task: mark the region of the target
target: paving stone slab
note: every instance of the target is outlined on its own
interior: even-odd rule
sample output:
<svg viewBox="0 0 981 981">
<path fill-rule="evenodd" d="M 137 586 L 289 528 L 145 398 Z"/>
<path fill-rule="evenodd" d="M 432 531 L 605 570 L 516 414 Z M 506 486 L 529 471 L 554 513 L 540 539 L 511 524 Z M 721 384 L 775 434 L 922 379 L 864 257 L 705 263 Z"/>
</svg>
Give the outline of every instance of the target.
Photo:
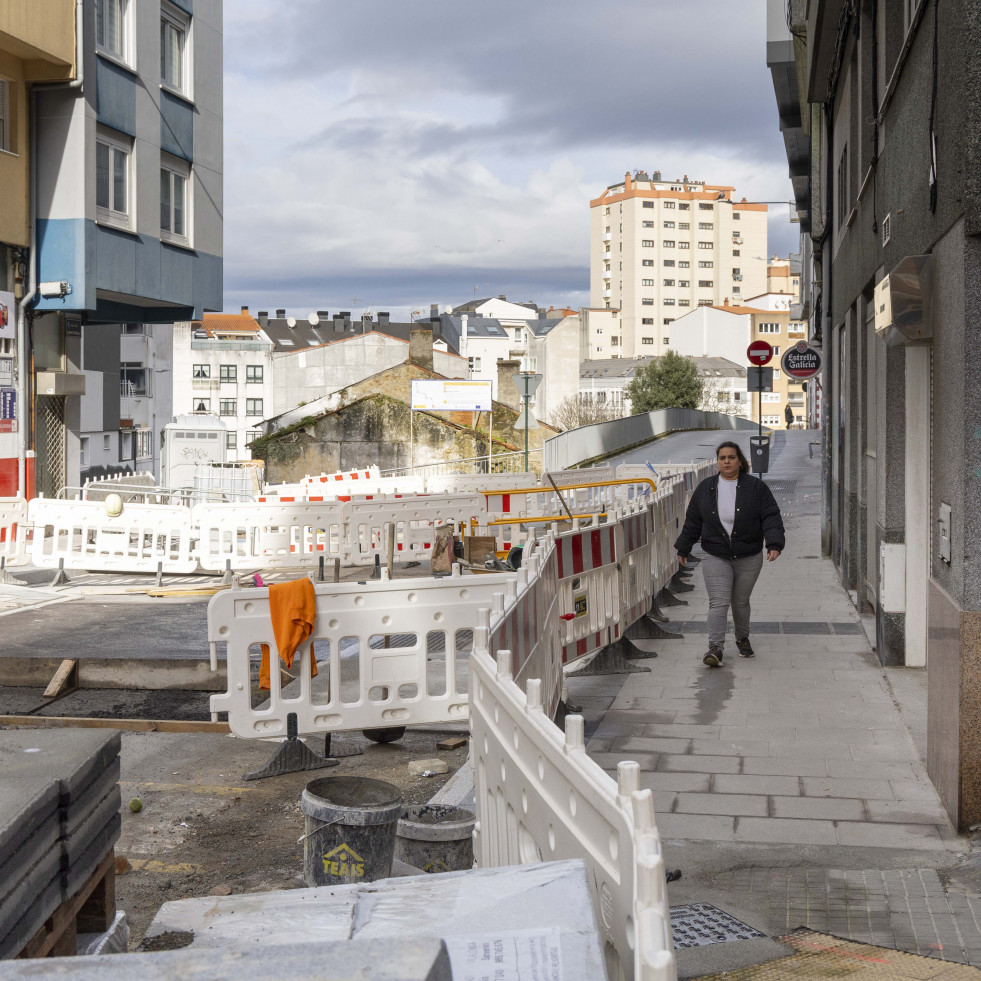
<svg viewBox="0 0 981 981">
<path fill-rule="evenodd" d="M 838 842 L 834 822 L 830 821 L 805 819 L 800 820 L 769 818 L 740 817 L 737 821 L 735 831 L 735 840 L 748 842 L 820 845 L 834 845 Z"/>
<path fill-rule="evenodd" d="M 104 830 L 112 823 L 113 817 L 118 815 L 121 805 L 121 795 L 119 785 L 115 782 L 109 791 L 88 813 L 80 816 L 71 833 L 61 838 L 62 862 L 66 869 L 71 867 L 90 846 L 92 842 L 104 837 Z"/>
<path fill-rule="evenodd" d="M 21 951 L 61 903 L 63 895 L 60 877 L 56 872 L 53 879 L 46 884 L 37 883 L 31 903 L 24 911 L 21 917 L 0 940 L 0 959 L 10 958 Z M 5 964 L 3 968 L 4 978 L 8 976 L 11 965 Z M 23 963 L 38 964 L 37 960 Z M 26 973 L 23 977 L 32 977 Z"/>
<path fill-rule="evenodd" d="M 103 825 L 90 839 L 86 848 L 67 868 L 62 863 L 62 882 L 66 896 L 72 896 L 87 881 L 102 860 L 114 846 L 121 833 L 121 817 L 117 810 L 107 824 Z"/>
<path fill-rule="evenodd" d="M 47 851 L 40 853 L 19 878 L 3 882 L 5 893 L 0 902 L 0 939 L 10 935 L 25 916 L 33 916 L 38 929 L 51 912 L 43 901 L 39 903 L 52 883 L 60 885 L 60 854 L 57 847 L 50 847 Z M 59 885 L 58 902 L 62 898 Z"/>
<path fill-rule="evenodd" d="M 58 783 L 43 777 L 14 777 L 4 774 L 0 779 L 0 889 L 8 873 L 7 862 L 32 836 L 41 831 L 52 821 L 57 831 Z"/>
</svg>

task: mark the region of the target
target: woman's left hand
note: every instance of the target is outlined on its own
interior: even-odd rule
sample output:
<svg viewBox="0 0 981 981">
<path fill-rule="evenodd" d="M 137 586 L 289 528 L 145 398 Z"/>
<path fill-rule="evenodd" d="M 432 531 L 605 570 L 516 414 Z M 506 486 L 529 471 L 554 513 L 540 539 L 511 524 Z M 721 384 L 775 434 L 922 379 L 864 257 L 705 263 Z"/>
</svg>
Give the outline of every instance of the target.
<svg viewBox="0 0 981 981">
<path fill-rule="evenodd" d="M 780 556 L 781 552 L 778 550 L 774 550 L 772 549 L 767 552 L 767 561 L 772 562 L 776 560 Z"/>
</svg>

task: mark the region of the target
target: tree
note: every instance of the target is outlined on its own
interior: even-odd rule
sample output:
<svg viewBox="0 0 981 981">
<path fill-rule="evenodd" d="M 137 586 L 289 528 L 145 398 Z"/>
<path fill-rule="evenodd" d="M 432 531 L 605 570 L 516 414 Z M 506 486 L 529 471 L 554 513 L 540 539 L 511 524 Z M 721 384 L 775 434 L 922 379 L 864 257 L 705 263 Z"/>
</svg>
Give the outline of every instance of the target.
<svg viewBox="0 0 981 981">
<path fill-rule="evenodd" d="M 562 400 L 549 416 L 549 423 L 559 429 L 568 430 L 595 423 L 620 418 L 622 414 L 618 403 L 608 402 L 601 403 L 593 399 L 584 397 L 586 393 L 576 395 L 571 395 Z"/>
<path fill-rule="evenodd" d="M 650 363 L 636 372 L 634 377 L 626 387 L 625 394 L 630 400 L 634 414 L 672 407 L 696 409 L 700 407 L 703 386 L 693 359 L 686 357 L 669 350 L 663 357 L 652 359 Z"/>
<path fill-rule="evenodd" d="M 709 377 L 703 381 L 703 387 L 700 408 L 704 410 L 736 416 L 744 416 L 743 403 L 734 401 L 732 388 L 723 378 L 715 377 Z"/>
</svg>

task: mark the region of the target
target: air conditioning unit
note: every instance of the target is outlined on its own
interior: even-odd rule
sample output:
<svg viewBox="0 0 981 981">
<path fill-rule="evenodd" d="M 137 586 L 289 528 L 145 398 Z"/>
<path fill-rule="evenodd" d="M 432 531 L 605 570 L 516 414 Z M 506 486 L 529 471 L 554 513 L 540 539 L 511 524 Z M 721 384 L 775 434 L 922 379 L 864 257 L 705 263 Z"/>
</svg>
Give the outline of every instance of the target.
<svg viewBox="0 0 981 981">
<path fill-rule="evenodd" d="M 890 346 L 929 340 L 933 338 L 932 286 L 933 270 L 933 257 L 929 255 L 907 256 L 874 289 L 874 321 L 876 333 Z"/>
</svg>

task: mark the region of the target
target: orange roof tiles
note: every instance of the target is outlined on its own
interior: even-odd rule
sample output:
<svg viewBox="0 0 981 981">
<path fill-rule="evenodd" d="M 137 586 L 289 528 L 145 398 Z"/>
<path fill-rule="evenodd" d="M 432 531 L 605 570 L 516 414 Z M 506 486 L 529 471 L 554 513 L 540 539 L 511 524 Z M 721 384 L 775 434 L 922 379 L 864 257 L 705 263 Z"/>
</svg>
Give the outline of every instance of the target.
<svg viewBox="0 0 981 981">
<path fill-rule="evenodd" d="M 249 315 L 248 308 L 243 308 L 239 314 L 223 313 L 205 313 L 202 320 L 193 323 L 193 327 L 203 329 L 211 335 L 230 332 L 245 333 L 258 333 L 260 329 L 256 320 Z"/>
</svg>

